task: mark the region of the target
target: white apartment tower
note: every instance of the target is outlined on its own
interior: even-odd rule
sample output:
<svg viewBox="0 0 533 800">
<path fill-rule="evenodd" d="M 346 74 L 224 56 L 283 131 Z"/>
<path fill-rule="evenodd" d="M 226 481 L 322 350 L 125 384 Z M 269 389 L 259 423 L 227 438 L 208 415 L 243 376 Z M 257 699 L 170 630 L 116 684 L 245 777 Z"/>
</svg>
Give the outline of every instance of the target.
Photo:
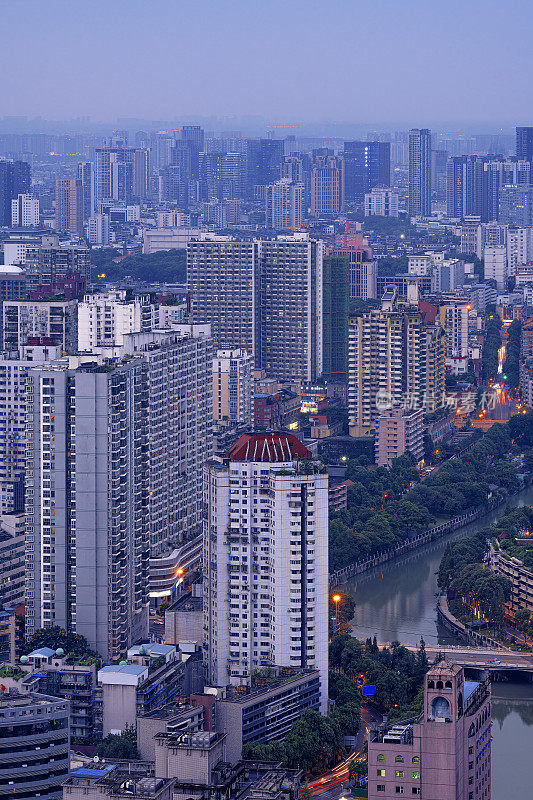
<svg viewBox="0 0 533 800">
<path fill-rule="evenodd" d="M 241 436 L 222 462 L 211 461 L 206 468 L 205 486 L 204 569 L 207 590 L 204 598 L 205 642 L 209 681 L 216 685 L 246 684 L 252 670 L 271 665 L 319 669 L 321 682 L 321 711 L 326 714 L 328 690 L 328 476 L 303 444 L 292 434 L 254 434 Z"/>
<path fill-rule="evenodd" d="M 265 187 L 265 197 L 266 227 L 274 229 L 301 227 L 304 217 L 304 198 L 305 188 L 303 183 L 293 183 L 287 179 L 283 179 Z"/>
<path fill-rule="evenodd" d="M 27 194 L 19 194 L 17 198 L 11 201 L 11 223 L 12 227 L 38 227 L 40 222 L 39 200 L 31 195 Z"/>
<path fill-rule="evenodd" d="M 246 425 L 253 430 L 254 410 L 254 365 L 252 356 L 243 350 L 218 350 L 213 361 L 213 419 L 220 423 L 226 422 L 231 425 Z"/>
<path fill-rule="evenodd" d="M 120 347 L 123 343 L 124 335 L 150 330 L 152 326 L 152 318 L 154 314 L 154 307 L 150 304 L 150 295 L 139 295 L 129 298 L 125 290 L 118 290 L 105 293 L 86 294 L 78 306 L 78 351 L 83 352 L 93 351 L 97 348 L 107 348 Z"/>
</svg>

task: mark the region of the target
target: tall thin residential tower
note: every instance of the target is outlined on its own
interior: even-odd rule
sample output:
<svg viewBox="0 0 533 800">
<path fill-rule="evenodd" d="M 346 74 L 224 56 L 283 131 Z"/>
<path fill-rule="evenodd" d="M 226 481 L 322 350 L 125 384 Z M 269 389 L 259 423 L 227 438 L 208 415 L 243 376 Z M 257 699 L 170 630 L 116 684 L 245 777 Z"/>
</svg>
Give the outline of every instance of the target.
<svg viewBox="0 0 533 800">
<path fill-rule="evenodd" d="M 409 133 L 409 216 L 429 216 L 431 212 L 431 132 L 427 129 L 412 129 Z"/>
</svg>

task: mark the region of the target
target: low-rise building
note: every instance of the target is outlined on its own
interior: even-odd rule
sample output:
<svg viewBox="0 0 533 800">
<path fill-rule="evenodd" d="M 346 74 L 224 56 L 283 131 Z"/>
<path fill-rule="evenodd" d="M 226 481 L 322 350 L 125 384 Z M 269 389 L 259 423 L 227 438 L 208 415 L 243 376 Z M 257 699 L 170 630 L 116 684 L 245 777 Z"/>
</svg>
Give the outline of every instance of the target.
<svg viewBox="0 0 533 800">
<path fill-rule="evenodd" d="M 165 644 L 176 645 L 182 641 L 203 643 L 203 599 L 201 594 L 195 596 L 192 590 L 179 596 L 171 606 L 165 611 Z"/>
<path fill-rule="evenodd" d="M 277 667 L 268 669 L 252 678 L 252 686 L 230 686 L 206 690 L 204 697 L 195 696 L 194 703 L 206 702 L 206 713 L 212 696 L 216 696 L 214 718 L 216 731 L 226 736 L 225 744 L 227 760 L 234 763 L 241 759 L 243 746 L 249 743 L 263 743 L 284 738 L 295 721 L 307 710 L 320 711 L 320 676 L 318 670 Z"/>
<path fill-rule="evenodd" d="M 50 648 L 44 647 L 33 651 L 26 656 L 22 656 L 20 661 L 22 669 L 29 670 L 21 684 L 28 690 L 64 699 L 70 702 L 70 733 L 72 737 L 85 738 L 101 735 L 102 729 L 99 707 L 94 696 L 97 684 L 97 659 L 91 655 L 76 659 L 64 655 L 61 649 L 55 651 Z"/>
<path fill-rule="evenodd" d="M 80 768 L 73 772 L 63 786 L 63 800 L 171 800 L 174 781 L 170 779 L 155 778 L 152 767 L 146 764 L 138 765 L 129 761 L 127 765 L 101 764 Z"/>
<path fill-rule="evenodd" d="M 254 401 L 254 418 L 256 430 L 266 430 L 273 431 L 288 427 L 292 424 L 297 421 L 300 408 L 300 399 L 297 394 L 287 389 L 283 388 L 273 394 L 255 394 Z"/>
<path fill-rule="evenodd" d="M 155 744 L 154 737 L 161 733 L 177 734 L 184 733 L 194 733 L 204 730 L 204 707 L 197 705 L 191 705 L 186 702 L 182 702 L 160 708 L 146 715 L 138 716 L 136 721 L 137 731 L 137 748 L 141 759 L 148 761 L 155 761 Z"/>
<path fill-rule="evenodd" d="M 418 464 L 422 462 L 424 457 L 423 438 L 423 423 L 424 409 L 407 409 L 394 407 L 384 411 L 377 420 L 376 451 L 376 463 L 380 466 L 390 466 L 393 460 L 408 451 L 412 454 Z"/>
<path fill-rule="evenodd" d="M 128 727 L 135 726 L 137 716 L 144 716 L 155 710 L 189 694 L 192 688 L 185 685 L 188 661 L 193 663 L 198 655 L 191 646 L 192 652 L 185 653 L 172 646 L 156 644 L 151 642 L 130 648 L 128 652 L 128 662 L 103 667 L 98 673 L 98 678 L 102 708 L 103 736 L 123 731 Z"/>
</svg>

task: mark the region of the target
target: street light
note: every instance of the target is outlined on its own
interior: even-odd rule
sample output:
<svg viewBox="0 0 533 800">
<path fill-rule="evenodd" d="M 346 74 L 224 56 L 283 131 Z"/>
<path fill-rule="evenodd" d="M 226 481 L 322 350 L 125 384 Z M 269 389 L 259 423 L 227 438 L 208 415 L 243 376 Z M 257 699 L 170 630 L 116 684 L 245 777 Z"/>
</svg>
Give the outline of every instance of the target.
<svg viewBox="0 0 533 800">
<path fill-rule="evenodd" d="M 332 599 L 335 604 L 335 619 L 334 632 L 336 632 L 338 623 L 338 607 L 341 600 L 341 595 L 337 593 L 337 594 L 333 595 Z"/>
</svg>

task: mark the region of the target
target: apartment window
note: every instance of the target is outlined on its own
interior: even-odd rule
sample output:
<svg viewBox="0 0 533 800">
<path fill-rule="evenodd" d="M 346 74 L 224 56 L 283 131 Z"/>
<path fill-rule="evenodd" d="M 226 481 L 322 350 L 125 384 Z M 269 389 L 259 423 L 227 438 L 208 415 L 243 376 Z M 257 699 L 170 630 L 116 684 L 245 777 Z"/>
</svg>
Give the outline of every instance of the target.
<svg viewBox="0 0 533 800">
<path fill-rule="evenodd" d="M 403 794 L 404 792 L 404 787 L 402 786 L 396 786 L 395 789 L 395 793 L 398 794 Z"/>
<path fill-rule="evenodd" d="M 377 769 L 377 777 L 385 777 L 385 769 Z"/>
<path fill-rule="evenodd" d="M 420 787 L 412 787 L 412 795 L 418 795 L 418 797 L 421 793 L 421 791 Z"/>
<path fill-rule="evenodd" d="M 384 754 L 378 754 L 377 757 L 377 761 L 379 762 L 383 762 L 385 761 L 385 757 Z"/>
<path fill-rule="evenodd" d="M 420 772 L 418 771 L 413 771 L 412 774 L 412 778 L 418 780 L 420 779 Z"/>
<path fill-rule="evenodd" d="M 378 792 L 385 792 L 385 785 L 383 784 L 378 784 L 377 787 L 376 786 Z"/>
<path fill-rule="evenodd" d="M 404 771 L 402 770 L 396 770 L 395 772 L 395 776 L 398 778 L 403 778 L 404 776 Z"/>
<path fill-rule="evenodd" d="M 395 763 L 404 763 L 404 757 L 401 755 L 397 755 L 395 758 Z"/>
</svg>

